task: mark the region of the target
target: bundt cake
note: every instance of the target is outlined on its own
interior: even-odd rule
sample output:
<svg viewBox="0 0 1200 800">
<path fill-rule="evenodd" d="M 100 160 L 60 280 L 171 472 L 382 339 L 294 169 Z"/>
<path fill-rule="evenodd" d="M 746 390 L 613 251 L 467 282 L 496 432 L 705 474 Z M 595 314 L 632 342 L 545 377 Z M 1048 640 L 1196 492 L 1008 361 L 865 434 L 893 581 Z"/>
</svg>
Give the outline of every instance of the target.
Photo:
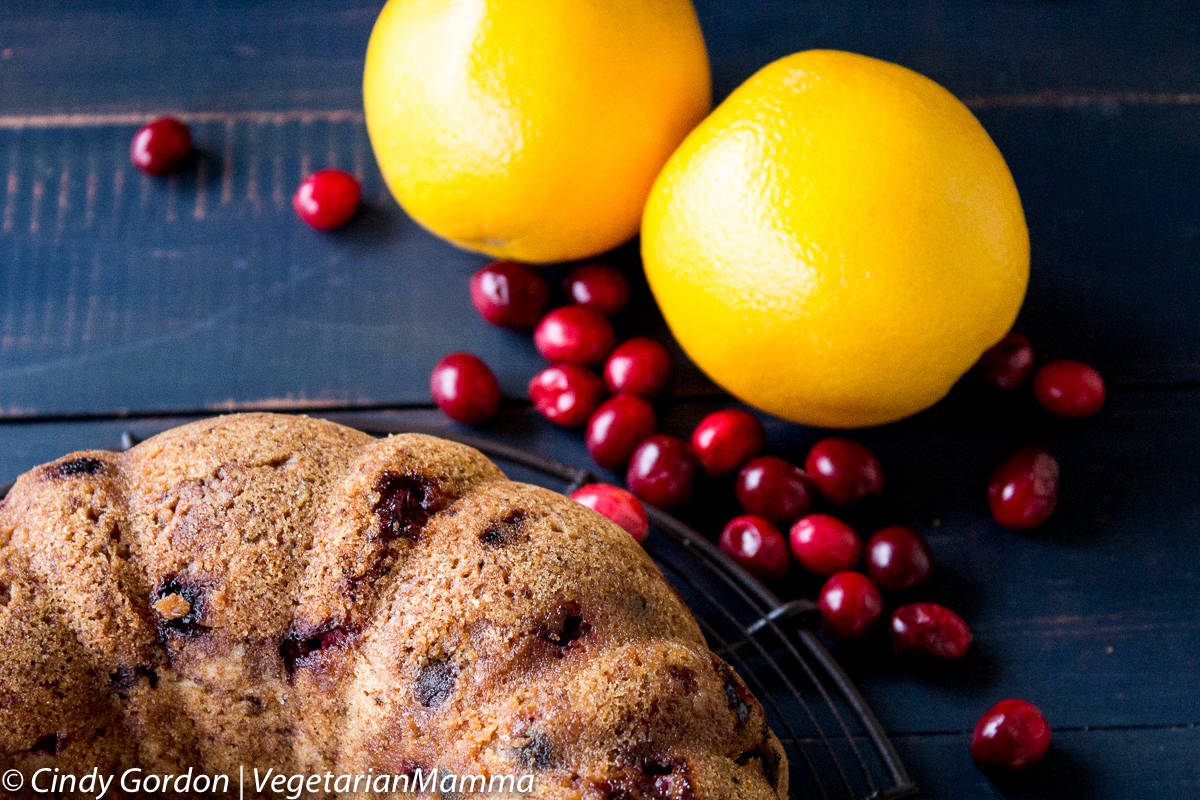
<svg viewBox="0 0 1200 800">
<path fill-rule="evenodd" d="M 787 797 L 787 764 L 760 706 L 730 667 L 709 651 L 690 612 L 640 547 L 616 525 L 552 491 L 509 481 L 494 464 L 472 448 L 424 435 L 371 436 L 330 422 L 282 415 L 241 414 L 192 423 L 156 436 L 123 453 L 85 450 L 22 474 L 0 507 L 0 761 L 27 779 L 17 796 L 34 796 L 29 776 L 99 772 L 106 775 L 244 774 L 247 796 L 277 796 L 253 790 L 250 772 L 327 777 L 305 786 L 304 797 L 366 797 L 381 784 L 337 779 L 368 776 L 532 776 L 516 789 L 536 798 L 726 800 Z M 462 796 L 475 790 L 427 784 L 411 790 L 422 797 Z M 114 784 L 106 797 L 130 796 Z"/>
</svg>

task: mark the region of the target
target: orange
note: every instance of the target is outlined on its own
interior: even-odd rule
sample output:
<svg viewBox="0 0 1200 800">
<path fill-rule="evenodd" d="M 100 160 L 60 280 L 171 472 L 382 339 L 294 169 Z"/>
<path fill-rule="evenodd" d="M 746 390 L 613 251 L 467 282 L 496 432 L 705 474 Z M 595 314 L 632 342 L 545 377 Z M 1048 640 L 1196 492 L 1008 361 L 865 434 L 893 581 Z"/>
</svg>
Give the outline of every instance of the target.
<svg viewBox="0 0 1200 800">
<path fill-rule="evenodd" d="M 649 283 L 674 334 L 689 356 L 717 383 L 746 402 L 792 421 L 835 427 L 871 426 L 902 418 L 934 404 L 986 349 L 1008 331 L 1022 303 L 1028 278 L 1029 242 L 1019 195 L 1001 153 L 969 110 L 937 83 L 898 65 L 847 52 L 807 51 L 773 62 L 746 81 L 686 138 L 659 175 L 647 203 L 642 230 L 642 252 Z"/>
<path fill-rule="evenodd" d="M 367 128 L 381 171 L 393 195 L 417 222 L 456 245 L 499 258 L 535 262 L 574 260 L 610 249 L 635 236 L 649 187 L 670 153 L 710 109 L 710 73 L 703 39 L 691 0 L 389 0 L 377 20 L 368 45 L 363 86 Z"/>
</svg>

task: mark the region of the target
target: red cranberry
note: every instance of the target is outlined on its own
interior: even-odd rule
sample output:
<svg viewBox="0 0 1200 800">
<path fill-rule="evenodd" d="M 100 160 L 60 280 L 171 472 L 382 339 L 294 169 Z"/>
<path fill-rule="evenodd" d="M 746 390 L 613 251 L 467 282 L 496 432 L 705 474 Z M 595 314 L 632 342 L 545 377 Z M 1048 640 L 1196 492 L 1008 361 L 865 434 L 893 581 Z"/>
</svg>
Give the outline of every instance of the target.
<svg viewBox="0 0 1200 800">
<path fill-rule="evenodd" d="M 1057 502 L 1059 478 L 1059 466 L 1055 458 L 1043 447 L 1029 446 L 1019 450 L 997 468 L 992 474 L 988 488 L 989 505 L 994 519 L 1005 527 L 1021 530 L 1034 528 L 1044 523 L 1053 511 Z"/>
<path fill-rule="evenodd" d="M 1044 365 L 1037 373 L 1034 380 L 1034 394 L 1041 405 L 1057 416 L 1069 418 L 1082 418 L 1090 416 L 1099 411 L 1106 399 L 1105 383 L 1100 373 L 1089 365 L 1077 361 L 1061 360 Z"/>
<path fill-rule="evenodd" d="M 625 464 L 639 443 L 654 432 L 656 425 L 656 415 L 647 400 L 631 395 L 617 395 L 604 402 L 592 416 L 587 426 L 586 441 L 588 451 L 597 464 L 608 469 L 616 469 Z"/>
<path fill-rule="evenodd" d="M 491 417 L 497 412 L 500 399 L 500 390 L 494 374 L 484 362 L 470 353 L 461 352 L 447 355 L 439 361 L 432 371 L 430 380 L 431 392 L 434 401 L 442 412 L 454 420 L 468 424 L 477 424 Z"/>
<path fill-rule="evenodd" d="M 912 529 L 904 526 L 891 526 L 877 532 L 869 539 L 866 548 L 867 573 L 877 585 L 886 590 L 903 591 L 911 588 L 926 579 L 932 571 L 932 558 L 927 544 L 923 538 Z"/>
<path fill-rule="evenodd" d="M 477 271 L 470 281 L 470 294 L 473 305 L 484 320 L 494 325 L 519 330 L 527 330 L 533 328 L 541 318 L 550 295 L 550 285 L 534 267 L 513 262 L 494 262 Z"/>
<path fill-rule="evenodd" d="M 534 342 L 540 353 L 548 360 L 573 364 L 590 365 L 602 362 L 613 348 L 615 335 L 611 325 L 605 318 L 593 310 L 580 306 L 566 306 L 551 311 L 541 319 L 534 331 Z"/>
<path fill-rule="evenodd" d="M 761 450 L 765 442 L 765 433 L 761 422 L 753 415 L 741 409 L 726 409 L 709 414 L 696 427 L 692 436 L 692 447 L 701 464 L 710 475 L 717 475 L 733 472 Z"/>
<path fill-rule="evenodd" d="M 902 606 L 893 613 L 891 620 L 892 640 L 895 651 L 900 654 L 928 655 L 938 659 L 952 660 L 964 657 L 972 641 L 972 635 L 967 625 L 959 615 L 944 606 L 929 602 L 919 602 Z"/>
<path fill-rule="evenodd" d="M 1012 390 L 1024 384 L 1033 373 L 1035 357 L 1033 349 L 1028 339 L 1020 333 L 1011 332 L 983 353 L 976 365 L 977 372 L 984 380 L 1002 390 Z"/>
<path fill-rule="evenodd" d="M 777 523 L 788 524 L 810 511 L 812 503 L 812 494 L 808 477 L 796 466 L 780 458 L 772 456 L 762 456 L 749 461 L 738 474 L 736 492 L 739 503 L 746 512 L 765 517 Z"/>
<path fill-rule="evenodd" d="M 1048 750 L 1051 738 L 1051 729 L 1040 710 L 1029 702 L 1018 699 L 1007 699 L 996 704 L 983 715 L 975 727 L 971 744 L 971 754 L 976 763 L 985 770 L 1009 770 L 1018 771 L 1032 768 L 1041 760 Z"/>
<path fill-rule="evenodd" d="M 550 366 L 533 377 L 529 385 L 529 396 L 537 411 L 552 423 L 565 427 L 576 427 L 584 424 L 602 400 L 604 392 L 603 384 L 595 374 L 582 367 L 566 364 Z"/>
<path fill-rule="evenodd" d="M 354 215 L 361 197 L 361 191 L 358 181 L 349 173 L 334 169 L 322 169 L 313 173 L 302 181 L 293 196 L 293 207 L 298 216 L 312 228 L 325 231 L 334 230 L 344 225 Z"/>
<path fill-rule="evenodd" d="M 816 443 L 809 452 L 804 467 L 823 495 L 838 506 L 849 506 L 864 498 L 881 494 L 883 486 L 883 472 L 880 463 L 866 447 L 855 441 L 842 438 L 826 438 Z"/>
<path fill-rule="evenodd" d="M 856 572 L 840 572 L 829 578 L 819 592 L 818 604 L 825 628 L 832 634 L 840 638 L 852 639 L 864 636 L 880 617 L 882 610 L 882 601 L 878 590 L 866 576 Z"/>
<path fill-rule="evenodd" d="M 642 500 L 664 508 L 673 508 L 685 502 L 690 496 L 696 469 L 696 462 L 686 442 L 674 436 L 658 434 L 643 440 L 631 457 L 626 480 L 629 489 Z"/>
<path fill-rule="evenodd" d="M 630 295 L 630 284 L 622 273 L 610 266 L 596 263 L 578 266 L 568 274 L 564 284 L 567 293 L 574 302 L 606 316 L 611 316 L 622 310 L 628 302 Z"/>
<path fill-rule="evenodd" d="M 670 355 L 666 348 L 657 341 L 647 338 L 635 338 L 622 343 L 612 353 L 605 366 L 604 377 L 609 390 L 614 393 L 626 393 L 649 397 L 659 392 L 666 384 L 670 366 Z"/>
<path fill-rule="evenodd" d="M 601 483 L 584 485 L 571 494 L 572 499 L 606 517 L 627 531 L 639 544 L 646 538 L 649 528 L 648 516 L 640 501 L 629 492 L 613 485 Z"/>
<path fill-rule="evenodd" d="M 856 532 L 843 521 L 824 514 L 811 514 L 798 520 L 790 529 L 790 544 L 792 553 L 806 569 L 819 575 L 827 576 L 853 569 L 862 554 L 862 543 Z"/>
<path fill-rule="evenodd" d="M 189 155 L 193 147 L 190 132 L 187 126 L 179 120 L 169 117 L 160 117 L 138 129 L 131 142 L 130 157 L 133 166 L 146 174 L 158 176 L 170 173 Z"/>
<path fill-rule="evenodd" d="M 788 566 L 787 548 L 783 536 L 774 524 L 762 517 L 751 515 L 742 515 L 730 520 L 725 526 L 720 537 L 720 549 L 748 571 L 764 579 L 776 580 L 785 576 Z"/>
</svg>

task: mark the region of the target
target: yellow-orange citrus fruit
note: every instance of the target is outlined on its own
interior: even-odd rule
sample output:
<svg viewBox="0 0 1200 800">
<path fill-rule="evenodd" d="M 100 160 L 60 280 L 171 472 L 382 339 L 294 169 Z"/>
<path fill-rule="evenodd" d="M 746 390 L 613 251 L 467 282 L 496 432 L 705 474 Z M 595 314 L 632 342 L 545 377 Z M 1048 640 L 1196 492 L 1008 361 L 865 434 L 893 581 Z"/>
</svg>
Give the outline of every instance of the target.
<svg viewBox="0 0 1200 800">
<path fill-rule="evenodd" d="M 364 76 L 364 104 L 369 135 L 387 186 L 408 213 L 423 226 L 459 246 L 501 258 L 532 262 L 562 261 L 586 257 L 613 248 L 636 234 L 650 185 L 672 151 L 711 108 L 710 74 L 703 38 L 690 0 L 389 0 L 377 20 L 368 46 Z"/>
<path fill-rule="evenodd" d="M 831 427 L 861 427 L 889 422 L 922 410 L 940 399 L 983 351 L 1009 331 L 1023 299 L 1028 279 L 1029 247 L 1025 219 L 1013 179 L 998 149 L 969 110 L 940 85 L 904 67 L 844 51 L 807 51 L 775 61 L 751 77 L 686 138 L 659 175 L 647 203 L 642 230 L 642 251 L 649 282 L 671 329 L 687 353 L 717 383 L 746 402 L 789 420 Z"/>
</svg>

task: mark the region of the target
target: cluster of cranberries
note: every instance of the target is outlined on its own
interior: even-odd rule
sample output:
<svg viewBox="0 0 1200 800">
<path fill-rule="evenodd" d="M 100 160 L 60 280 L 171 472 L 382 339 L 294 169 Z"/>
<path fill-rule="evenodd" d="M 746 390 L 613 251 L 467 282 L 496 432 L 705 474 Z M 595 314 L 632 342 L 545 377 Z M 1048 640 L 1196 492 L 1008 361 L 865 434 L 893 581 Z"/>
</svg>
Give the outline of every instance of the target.
<svg viewBox="0 0 1200 800">
<path fill-rule="evenodd" d="M 320 169 L 305 178 L 293 194 L 293 207 L 297 215 L 314 229 L 328 231 L 341 227 L 355 214 L 361 198 L 361 189 L 358 181 L 350 174 L 337 169 Z M 139 128 L 131 141 L 130 159 L 134 167 L 148 175 L 164 176 L 178 169 L 193 151 L 193 143 L 189 129 L 183 122 L 171 117 L 160 117 Z"/>
<path fill-rule="evenodd" d="M 1020 333 L 1012 332 L 982 355 L 975 369 L 985 381 L 1004 391 L 1015 391 L 1032 380 L 1034 398 L 1049 412 L 1063 418 L 1085 418 L 1099 411 L 1106 399 L 1105 383 L 1099 372 L 1087 364 L 1069 360 L 1052 361 L 1036 369 L 1035 353 L 1028 339 Z M 1042 446 L 1027 446 L 1018 450 L 993 472 L 988 487 L 988 499 L 993 518 L 1003 526 L 1019 530 L 1036 528 L 1046 522 L 1058 502 L 1059 466 L 1055 457 Z"/>
</svg>

